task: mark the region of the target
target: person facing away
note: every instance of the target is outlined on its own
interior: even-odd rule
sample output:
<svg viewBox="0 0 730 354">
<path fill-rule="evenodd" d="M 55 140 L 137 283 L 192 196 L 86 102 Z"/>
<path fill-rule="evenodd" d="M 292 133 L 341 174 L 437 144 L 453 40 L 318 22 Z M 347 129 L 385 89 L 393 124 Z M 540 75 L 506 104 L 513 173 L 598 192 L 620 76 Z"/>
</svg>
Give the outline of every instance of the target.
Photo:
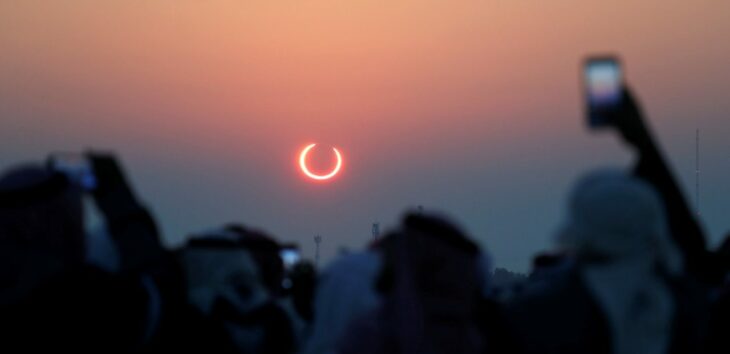
<svg viewBox="0 0 730 354">
<path fill-rule="evenodd" d="M 49 279 L 83 263 L 85 254 L 84 225 L 81 191 L 68 182 L 64 176 L 35 165 L 25 165 L 8 170 L 0 179 L 0 305 L 9 305 L 14 304 Z"/>
<path fill-rule="evenodd" d="M 338 341 L 351 321 L 379 306 L 380 299 L 375 289 L 375 282 L 382 265 L 381 257 L 377 250 L 368 250 L 344 255 L 335 260 L 324 269 L 318 281 L 313 306 L 313 320 L 309 333 L 300 350 L 299 354 L 332 354 L 336 352 Z"/>
<path fill-rule="evenodd" d="M 194 235 L 176 255 L 182 270 L 182 279 L 186 287 L 184 303 L 176 305 L 165 325 L 161 326 L 162 332 L 154 351 L 175 351 L 197 349 L 219 353 L 226 352 L 287 354 L 294 352 L 295 340 L 291 321 L 283 307 L 277 301 L 282 269 L 281 260 L 278 255 L 279 246 L 274 239 L 261 232 L 235 226 Z"/>
<path fill-rule="evenodd" d="M 482 266 L 485 262 L 478 246 L 450 223 L 439 218 L 415 214 L 405 216 L 402 228 L 384 239 L 383 246 L 383 266 L 376 284 L 382 300 L 378 307 L 352 322 L 341 338 L 337 352 L 343 354 L 369 353 L 481 353 L 485 347 L 485 340 L 478 315 L 487 275 Z"/>
<path fill-rule="evenodd" d="M 149 338 L 155 315 L 155 308 L 150 300 L 155 292 L 149 281 L 137 270 L 157 259 L 160 252 L 157 231 L 151 216 L 138 201 L 125 179 L 120 166 L 111 155 L 88 154 L 99 184 L 93 191 L 86 191 L 65 174 L 42 165 L 26 165 L 10 169 L 0 177 L 0 333 L 4 333 L 3 344 L 6 353 L 21 347 L 24 352 L 56 350 L 79 352 L 123 352 L 138 348 Z M 113 274 L 90 262 L 84 225 L 83 196 L 90 196 L 101 211 L 116 248 L 121 250 L 120 265 L 124 272 Z"/>
<path fill-rule="evenodd" d="M 143 289 L 119 286 L 119 281 L 113 281 L 101 271 L 86 264 L 86 239 L 81 189 L 61 174 L 37 165 L 24 165 L 7 171 L 0 179 L 0 330 L 5 336 L 4 341 L 5 351 L 20 345 L 27 351 L 42 350 L 53 347 L 83 351 L 89 348 L 104 349 L 96 345 L 104 342 L 126 348 L 136 343 L 144 326 L 141 311 L 133 311 L 145 296 Z M 99 298 L 112 293 L 126 301 L 124 306 L 111 306 Z M 115 325 L 107 325 L 105 330 L 94 330 L 105 326 L 104 317 L 117 319 Z"/>
<path fill-rule="evenodd" d="M 668 232 L 664 208 L 657 193 L 650 185 L 619 170 L 597 170 L 580 179 L 569 197 L 566 220 L 556 239 L 556 245 L 571 258 L 570 265 L 562 271 L 535 282 L 520 296 L 510 301 L 505 307 L 505 315 L 516 351 L 524 353 L 578 353 L 653 354 L 694 352 L 699 348 L 703 309 L 702 296 L 687 290 L 692 288 L 681 278 L 683 271 L 681 252 L 674 245 Z"/>
</svg>

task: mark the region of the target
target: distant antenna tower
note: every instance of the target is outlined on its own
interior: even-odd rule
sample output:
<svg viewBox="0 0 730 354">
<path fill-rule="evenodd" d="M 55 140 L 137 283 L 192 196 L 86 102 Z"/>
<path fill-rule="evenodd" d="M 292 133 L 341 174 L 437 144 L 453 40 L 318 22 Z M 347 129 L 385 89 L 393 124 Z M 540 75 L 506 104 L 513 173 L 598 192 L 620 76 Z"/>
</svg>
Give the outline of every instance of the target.
<svg viewBox="0 0 730 354">
<path fill-rule="evenodd" d="M 380 231 L 379 222 L 378 224 L 377 222 L 372 224 L 372 236 L 374 241 L 378 239 L 380 236 Z"/>
<path fill-rule="evenodd" d="M 696 176 L 695 174 L 696 180 L 696 188 L 695 192 L 696 204 L 696 212 L 699 217 L 700 213 L 700 154 L 699 150 L 700 138 L 700 132 L 698 128 L 696 131 Z"/>
<path fill-rule="evenodd" d="M 322 238 L 320 235 L 316 235 L 315 237 L 314 235 L 314 241 L 316 245 L 315 254 L 315 266 L 319 267 L 320 249 L 320 244 L 322 240 Z"/>
</svg>

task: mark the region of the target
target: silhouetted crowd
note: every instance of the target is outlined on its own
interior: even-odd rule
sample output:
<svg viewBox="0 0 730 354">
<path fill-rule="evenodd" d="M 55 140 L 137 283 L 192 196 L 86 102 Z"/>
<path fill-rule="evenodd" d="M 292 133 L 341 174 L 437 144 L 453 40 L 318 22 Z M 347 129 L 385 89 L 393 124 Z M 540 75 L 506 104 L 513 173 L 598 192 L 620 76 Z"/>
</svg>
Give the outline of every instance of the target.
<svg viewBox="0 0 730 354">
<path fill-rule="evenodd" d="M 421 212 L 407 213 L 399 225 L 364 249 L 340 256 L 320 270 L 306 260 L 289 259 L 282 252 L 292 248 L 266 233 L 236 223 L 189 236 L 187 243 L 172 250 L 163 246 L 154 218 L 129 183 L 118 161 L 111 154 L 89 153 L 82 155 L 88 169 L 71 173 L 56 162 L 15 167 L 0 175 L 0 352 L 95 352 L 331 354 L 446 353 L 604 353 L 609 354 L 730 353 L 730 287 L 730 244 L 711 250 L 630 93 L 625 89 L 623 104 L 614 117 L 614 128 L 637 156 L 634 170 L 599 169 L 579 178 L 568 198 L 561 228 L 550 236 L 555 247 L 535 256 L 528 280 L 506 289 L 493 286 L 490 256 L 452 222 L 442 217 Z M 91 203 L 102 216 L 104 229 L 87 232 L 84 203 Z"/>
</svg>

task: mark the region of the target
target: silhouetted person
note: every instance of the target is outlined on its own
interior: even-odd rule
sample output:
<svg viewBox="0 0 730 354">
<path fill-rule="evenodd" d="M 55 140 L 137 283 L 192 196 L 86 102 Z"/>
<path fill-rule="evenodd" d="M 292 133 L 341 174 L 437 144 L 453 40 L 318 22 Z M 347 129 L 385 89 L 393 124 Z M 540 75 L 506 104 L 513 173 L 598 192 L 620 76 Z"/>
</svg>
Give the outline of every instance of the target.
<svg viewBox="0 0 730 354">
<path fill-rule="evenodd" d="M 300 351 L 301 354 L 331 354 L 336 353 L 337 345 L 342 335 L 346 330 L 350 322 L 376 308 L 380 300 L 375 288 L 375 282 L 382 265 L 382 257 L 378 250 L 371 249 L 361 252 L 354 252 L 341 256 L 332 262 L 321 272 L 317 282 L 313 306 L 313 320 L 311 324 L 308 337 L 304 341 Z"/>
<path fill-rule="evenodd" d="M 195 335 L 193 329 L 200 328 L 200 323 L 212 324 L 219 329 L 210 333 L 211 337 L 202 343 L 213 342 L 214 336 L 218 336 L 220 350 L 253 353 L 285 354 L 294 352 L 296 340 L 291 317 L 280 303 L 281 283 L 283 276 L 283 267 L 279 252 L 280 246 L 270 237 L 260 232 L 249 230 L 240 226 L 236 226 L 193 237 L 178 254 L 184 272 L 187 300 L 194 309 L 188 309 L 188 319 L 182 319 L 178 330 L 170 332 L 168 343 L 174 347 L 178 331 Z"/>
<path fill-rule="evenodd" d="M 80 352 L 117 351 L 122 352 L 140 348 L 150 337 L 156 313 L 149 300 L 157 292 L 150 280 L 138 272 L 153 266 L 163 254 L 152 218 L 134 196 L 115 160 L 111 156 L 88 155 L 99 183 L 91 196 L 105 218 L 106 225 L 119 250 L 121 265 L 119 274 L 112 274 L 85 262 L 86 247 L 81 203 L 82 189 L 65 175 L 43 167 L 26 167 L 11 171 L 0 179 L 0 232 L 3 252 L 13 252 L 2 258 L 3 282 L 9 286 L 2 291 L 0 325 L 7 347 L 17 346 L 25 351 L 65 350 Z"/>
<path fill-rule="evenodd" d="M 617 170 L 605 170 L 591 173 L 579 181 L 569 198 L 566 221 L 557 236 L 557 247 L 572 258 L 572 264 L 561 272 L 533 282 L 522 295 L 512 300 L 507 306 L 505 313 L 516 347 L 523 353 L 607 353 L 618 354 L 641 353 L 692 353 L 701 348 L 705 310 L 702 293 L 696 294 L 691 290 L 693 285 L 683 279 L 683 264 L 681 255 L 668 232 L 666 214 L 660 197 L 650 185 Z"/>
<path fill-rule="evenodd" d="M 612 119 L 618 131 L 626 143 L 636 150 L 639 158 L 633 171 L 635 175 L 651 184 L 659 194 L 666 210 L 670 234 L 676 244 L 682 252 L 687 270 L 707 282 L 717 282 L 716 276 L 710 275 L 711 269 L 704 235 L 693 213 L 689 207 L 668 165 L 662 155 L 659 148 L 645 122 L 640 107 L 629 90 L 625 88 L 623 93 L 622 104 Z"/>
<path fill-rule="evenodd" d="M 12 304 L 21 299 L 42 283 L 59 274 L 77 267 L 83 263 L 85 251 L 84 226 L 81 190 L 72 185 L 62 174 L 56 173 L 39 166 L 28 165 L 12 169 L 0 178 L 0 304 L 5 305 Z"/>
<path fill-rule="evenodd" d="M 479 353 L 487 348 L 479 310 L 485 287 L 486 275 L 479 248 L 459 230 L 445 220 L 416 214 L 406 216 L 401 231 L 389 236 L 383 247 L 384 263 L 377 285 L 383 299 L 379 307 L 352 323 L 341 341 L 340 354 L 363 353 Z"/>
</svg>

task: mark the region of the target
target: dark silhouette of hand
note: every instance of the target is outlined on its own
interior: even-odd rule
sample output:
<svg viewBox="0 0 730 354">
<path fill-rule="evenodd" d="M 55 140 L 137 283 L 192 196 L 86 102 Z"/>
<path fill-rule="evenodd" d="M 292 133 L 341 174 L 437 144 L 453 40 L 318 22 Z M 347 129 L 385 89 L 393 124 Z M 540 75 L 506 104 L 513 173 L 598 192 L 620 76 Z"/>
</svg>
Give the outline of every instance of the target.
<svg viewBox="0 0 730 354">
<path fill-rule="evenodd" d="M 116 158 L 111 154 L 89 152 L 85 154 L 91 163 L 97 182 L 97 186 L 92 192 L 96 205 L 104 216 L 107 228 L 119 251 L 122 271 L 136 272 L 161 261 L 164 253 L 159 237 L 159 233 L 154 218 L 136 198 L 132 188 L 125 177 L 122 167 Z"/>
<path fill-rule="evenodd" d="M 91 164 L 98 183 L 97 190 L 103 193 L 103 192 L 117 187 L 121 184 L 125 184 L 123 174 L 121 168 L 113 155 L 94 152 L 90 152 L 86 154 Z"/>
<path fill-rule="evenodd" d="M 96 204 L 108 220 L 117 219 L 127 214 L 136 213 L 140 206 L 133 192 L 132 188 L 125 177 L 122 167 L 114 155 L 108 153 L 88 152 L 85 154 L 91 163 L 94 174 L 96 178 L 96 187 L 92 192 Z"/>
<path fill-rule="evenodd" d="M 618 132 L 626 143 L 639 150 L 643 150 L 649 147 L 653 146 L 651 141 L 651 136 L 644 120 L 642 110 L 639 104 L 634 98 L 629 89 L 625 87 L 622 93 L 622 104 L 613 114 L 612 120 Z"/>
</svg>

